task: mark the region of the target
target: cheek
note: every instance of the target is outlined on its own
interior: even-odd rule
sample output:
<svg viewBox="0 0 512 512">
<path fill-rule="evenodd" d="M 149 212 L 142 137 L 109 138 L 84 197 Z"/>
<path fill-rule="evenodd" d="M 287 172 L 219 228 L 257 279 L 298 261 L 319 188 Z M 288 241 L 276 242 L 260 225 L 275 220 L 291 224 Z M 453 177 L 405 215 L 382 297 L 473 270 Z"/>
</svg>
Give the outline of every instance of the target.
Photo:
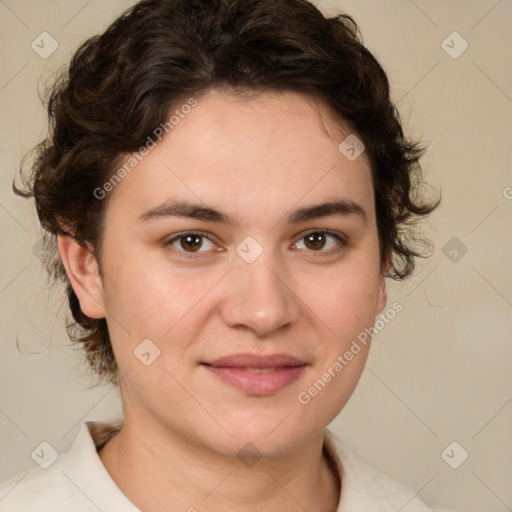
<svg viewBox="0 0 512 512">
<path fill-rule="evenodd" d="M 215 307 L 207 292 L 215 287 L 221 276 L 213 272 L 191 272 L 191 269 L 177 269 L 167 265 L 150 264 L 140 258 L 124 258 L 122 262 L 110 266 L 109 278 L 105 285 L 105 305 L 107 309 L 107 319 L 114 353 L 122 374 L 130 370 L 133 380 L 137 381 L 139 377 L 144 381 L 165 383 L 169 377 L 165 369 L 181 377 L 186 376 L 187 364 L 195 354 L 190 350 L 199 337 Z M 144 368 L 136 356 L 145 340 L 150 340 L 149 351 L 158 353 L 158 357 L 150 367 Z"/>
<path fill-rule="evenodd" d="M 190 273 L 178 270 L 174 270 L 169 266 L 156 265 L 141 258 L 132 258 L 127 257 L 115 265 L 110 265 L 108 279 L 105 284 L 106 298 L 106 303 L 109 313 L 121 317 L 130 327 L 130 331 L 136 333 L 140 336 L 160 338 L 167 336 L 183 317 L 191 313 L 195 305 L 204 294 L 203 290 L 208 284 L 208 279 L 199 280 Z"/>
<path fill-rule="evenodd" d="M 306 402 L 308 410 L 326 424 L 331 421 L 350 398 L 361 376 L 369 353 L 372 337 L 369 328 L 374 325 L 378 292 L 378 279 L 366 270 L 359 273 L 354 268 L 353 272 L 348 273 L 341 272 L 337 279 L 327 276 L 316 279 L 316 285 L 308 288 L 308 304 L 314 313 L 314 322 L 323 332 L 315 351 L 317 364 L 305 387 L 301 390 L 303 394 L 297 398 L 302 408 Z"/>
<path fill-rule="evenodd" d="M 379 279 L 377 274 L 365 264 L 360 264 L 344 268 L 340 267 L 339 271 L 312 274 L 309 277 L 305 276 L 302 287 L 302 293 L 305 298 L 304 302 L 324 324 L 334 339 L 345 339 L 351 336 L 356 336 L 359 332 L 373 323 L 377 314 L 376 308 L 379 291 Z"/>
</svg>

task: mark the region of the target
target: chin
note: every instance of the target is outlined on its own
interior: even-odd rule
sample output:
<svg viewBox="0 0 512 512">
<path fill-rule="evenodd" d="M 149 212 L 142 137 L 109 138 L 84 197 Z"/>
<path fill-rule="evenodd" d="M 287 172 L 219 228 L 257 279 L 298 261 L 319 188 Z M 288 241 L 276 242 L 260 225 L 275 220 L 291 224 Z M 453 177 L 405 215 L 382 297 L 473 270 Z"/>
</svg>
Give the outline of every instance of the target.
<svg viewBox="0 0 512 512">
<path fill-rule="evenodd" d="M 232 437 L 223 435 L 223 451 L 227 449 L 230 455 L 237 454 L 244 447 L 248 448 L 252 447 L 268 457 L 279 457 L 291 451 L 307 439 L 322 431 L 322 427 L 310 425 L 303 421 L 297 421 L 292 410 L 280 411 L 265 410 L 267 411 L 245 411 L 242 419 L 238 417 L 227 419 L 223 424 Z"/>
</svg>

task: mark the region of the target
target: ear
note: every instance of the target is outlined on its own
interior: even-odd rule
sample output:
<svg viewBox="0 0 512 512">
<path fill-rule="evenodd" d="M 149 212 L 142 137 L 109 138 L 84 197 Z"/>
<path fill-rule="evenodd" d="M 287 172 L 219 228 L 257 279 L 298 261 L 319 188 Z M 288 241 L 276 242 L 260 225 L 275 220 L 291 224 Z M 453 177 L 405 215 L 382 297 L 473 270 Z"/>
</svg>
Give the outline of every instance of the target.
<svg viewBox="0 0 512 512">
<path fill-rule="evenodd" d="M 382 270 L 381 272 L 379 290 L 377 300 L 377 314 L 380 314 L 385 309 L 387 301 L 387 283 L 386 279 L 389 271 L 391 267 L 391 261 L 390 257 L 381 265 Z"/>
<path fill-rule="evenodd" d="M 99 267 L 91 249 L 84 247 L 77 242 L 72 236 L 59 234 L 57 237 L 58 249 L 68 277 L 74 291 L 78 298 L 82 312 L 89 317 L 98 319 L 106 317 L 105 313 L 103 297 L 103 286 L 99 272 Z"/>
</svg>

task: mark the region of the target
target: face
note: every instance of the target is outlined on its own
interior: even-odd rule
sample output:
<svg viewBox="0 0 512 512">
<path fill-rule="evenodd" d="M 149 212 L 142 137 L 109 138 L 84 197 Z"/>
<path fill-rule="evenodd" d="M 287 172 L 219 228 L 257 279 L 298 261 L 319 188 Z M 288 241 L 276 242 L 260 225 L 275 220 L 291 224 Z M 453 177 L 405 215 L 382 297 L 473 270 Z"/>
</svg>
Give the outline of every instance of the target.
<svg viewBox="0 0 512 512">
<path fill-rule="evenodd" d="M 380 263 L 371 172 L 365 153 L 351 162 L 337 147 L 350 131 L 328 129 L 324 107 L 295 93 L 264 94 L 250 101 L 210 91 L 180 121 L 109 194 L 107 201 L 101 263 L 104 276 L 101 299 L 120 373 L 125 419 L 220 453 L 233 454 L 249 441 L 265 454 L 281 454 L 318 435 L 346 404 L 363 370 L 369 346 L 358 342 L 359 350 L 344 358 L 359 334 L 372 325 L 386 304 L 385 270 Z M 316 208 L 330 202 L 332 207 Z"/>
</svg>

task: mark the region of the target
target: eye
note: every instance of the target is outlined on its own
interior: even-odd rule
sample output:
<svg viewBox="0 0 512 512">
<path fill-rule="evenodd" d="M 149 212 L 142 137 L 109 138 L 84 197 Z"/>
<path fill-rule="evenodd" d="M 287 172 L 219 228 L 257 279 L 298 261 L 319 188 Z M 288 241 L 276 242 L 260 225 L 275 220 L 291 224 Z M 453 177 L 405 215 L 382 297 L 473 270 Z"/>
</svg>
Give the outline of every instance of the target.
<svg viewBox="0 0 512 512">
<path fill-rule="evenodd" d="M 203 240 L 207 240 L 212 243 L 210 239 L 205 234 L 197 232 L 187 232 L 179 234 L 168 240 L 164 241 L 164 245 L 176 247 L 178 251 L 186 256 L 192 256 L 196 253 L 201 252 L 207 252 L 199 250 L 204 246 Z"/>
<path fill-rule="evenodd" d="M 334 254 L 342 250 L 347 246 L 346 240 L 341 236 L 335 233 L 327 231 L 311 231 L 301 237 L 300 241 L 304 240 L 306 248 L 311 250 L 309 252 L 321 252 L 329 254 Z M 323 250 L 326 246 L 328 238 L 335 240 L 334 246 L 331 245 L 331 249 Z"/>
</svg>

